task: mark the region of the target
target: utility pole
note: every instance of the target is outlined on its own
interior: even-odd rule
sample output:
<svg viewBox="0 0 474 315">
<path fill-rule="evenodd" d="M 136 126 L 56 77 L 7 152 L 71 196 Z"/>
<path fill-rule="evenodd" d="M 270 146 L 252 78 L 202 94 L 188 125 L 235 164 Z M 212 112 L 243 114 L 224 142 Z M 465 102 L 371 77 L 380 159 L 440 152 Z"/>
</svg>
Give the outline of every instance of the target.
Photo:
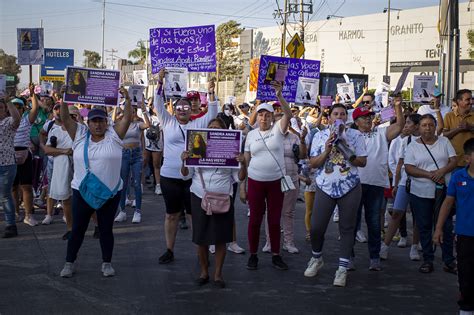
<svg viewBox="0 0 474 315">
<path fill-rule="evenodd" d="M 105 33 L 105 7 L 106 3 L 105 0 L 103 0 L 102 18 L 102 46 L 101 63 L 103 69 L 104 67 L 104 51 Z"/>
<path fill-rule="evenodd" d="M 114 63 L 116 55 L 113 54 L 118 52 L 119 51 L 112 48 L 111 50 L 105 50 L 105 52 L 110 53 L 110 58 L 107 58 L 107 60 L 111 60 L 112 69 L 115 69 L 115 67 Z"/>
<path fill-rule="evenodd" d="M 288 0 L 285 0 L 284 2 L 283 17 L 283 28 L 281 46 L 281 57 L 285 57 L 286 41 L 287 24 L 288 16 Z"/>
</svg>

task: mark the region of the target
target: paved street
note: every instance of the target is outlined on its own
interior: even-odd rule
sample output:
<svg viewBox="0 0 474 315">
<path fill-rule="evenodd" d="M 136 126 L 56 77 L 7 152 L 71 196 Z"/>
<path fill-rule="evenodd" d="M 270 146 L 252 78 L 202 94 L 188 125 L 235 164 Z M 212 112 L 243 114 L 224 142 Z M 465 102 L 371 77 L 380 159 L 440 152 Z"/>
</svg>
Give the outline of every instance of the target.
<svg viewBox="0 0 474 315">
<path fill-rule="evenodd" d="M 131 224 L 132 209 L 128 210 L 129 217 L 128 222 L 115 225 L 115 247 L 113 261 L 117 274 L 114 278 L 103 278 L 100 271 L 101 260 L 99 241 L 92 238 L 93 228 L 91 224 L 78 258 L 76 275 L 70 279 L 61 279 L 58 274 L 64 263 L 66 243 L 60 239 L 66 228 L 58 215 L 53 225 L 32 228 L 22 223 L 18 225 L 20 236 L 13 239 L 0 239 L 0 315 L 21 314 L 258 314 L 454 314 L 457 310 L 457 282 L 455 276 L 442 271 L 438 250 L 434 274 L 422 275 L 417 270 L 419 263 L 410 261 L 408 257 L 409 248 L 399 249 L 394 245 L 382 272 L 368 272 L 367 244 L 356 244 L 356 262 L 357 270 L 349 274 L 347 288 L 338 288 L 331 286 L 337 265 L 338 246 L 336 224 L 331 223 L 328 232 L 324 254 L 326 264 L 316 278 L 304 278 L 303 273 L 310 255 L 310 246 L 304 239 L 304 204 L 298 202 L 296 220 L 296 244 L 302 253 L 296 255 L 284 254 L 284 258 L 290 267 L 290 271 L 279 271 L 271 267 L 271 258 L 269 254 L 259 254 L 260 262 L 258 271 L 248 271 L 245 267 L 248 255 L 238 255 L 228 252 L 223 274 L 228 288 L 216 289 L 212 284 L 199 288 L 192 282 L 198 275 L 198 264 L 190 230 L 179 230 L 174 263 L 164 266 L 158 264 L 158 258 L 164 250 L 163 219 L 164 215 L 164 203 L 162 197 L 156 197 L 148 189 L 144 196 L 143 223 L 136 225 Z M 237 200 L 236 214 L 239 244 L 247 246 L 246 237 L 247 218 L 245 207 Z M 36 211 L 37 219 L 42 218 L 44 212 Z"/>
</svg>

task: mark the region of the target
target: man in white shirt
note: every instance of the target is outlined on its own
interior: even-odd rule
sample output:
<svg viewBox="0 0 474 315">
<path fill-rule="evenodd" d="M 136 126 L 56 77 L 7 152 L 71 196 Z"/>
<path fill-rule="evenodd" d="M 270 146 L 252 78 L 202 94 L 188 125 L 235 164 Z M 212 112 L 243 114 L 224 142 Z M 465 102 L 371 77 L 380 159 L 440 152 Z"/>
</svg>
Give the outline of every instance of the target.
<svg viewBox="0 0 474 315">
<path fill-rule="evenodd" d="M 438 124 L 442 124 L 444 116 L 451 110 L 446 106 L 441 105 L 441 96 L 445 95 L 437 88 L 433 91 L 432 98 L 429 104 L 423 105 L 419 107 L 417 113 L 421 115 L 430 114 L 437 119 Z"/>
</svg>

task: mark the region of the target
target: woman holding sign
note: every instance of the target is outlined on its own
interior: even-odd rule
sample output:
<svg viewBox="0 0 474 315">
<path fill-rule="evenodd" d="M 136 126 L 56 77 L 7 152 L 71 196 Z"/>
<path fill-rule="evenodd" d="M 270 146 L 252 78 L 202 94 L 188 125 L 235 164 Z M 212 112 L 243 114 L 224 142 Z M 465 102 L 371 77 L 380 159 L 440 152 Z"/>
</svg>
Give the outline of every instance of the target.
<svg viewBox="0 0 474 315">
<path fill-rule="evenodd" d="M 276 81 L 273 86 L 283 111 L 283 116 L 278 122 L 274 123 L 274 110 L 271 104 L 265 103 L 259 105 L 256 110 L 258 127 L 248 133 L 245 145 L 245 157 L 248 168 L 248 202 L 250 209 L 250 218 L 248 228 L 249 247 L 251 255 L 248 261 L 247 269 L 255 271 L 258 267 L 258 259 L 257 254 L 259 242 L 261 224 L 266 210 L 267 213 L 272 256 L 272 262 L 274 267 L 281 270 L 287 270 L 288 266 L 282 259 L 280 255 L 280 221 L 282 210 L 284 194 L 282 190 L 285 184 L 285 168 L 283 144 L 285 134 L 288 130 L 292 115 L 288 104 L 283 97 L 282 93 L 283 85 Z"/>
<path fill-rule="evenodd" d="M 184 166 L 184 162 L 187 158 L 192 157 L 189 152 L 183 152 L 181 156 L 182 161 L 181 173 L 186 178 L 192 176 L 192 184 L 190 188 L 191 194 L 191 202 L 193 222 L 193 242 L 198 245 L 198 254 L 201 271 L 200 276 L 196 281 L 199 287 L 209 282 L 209 260 L 208 253 L 210 245 L 215 245 L 215 266 L 214 281 L 215 285 L 221 288 L 225 288 L 225 283 L 222 276 L 222 269 L 226 253 L 226 243 L 230 243 L 233 241 L 234 209 L 232 197 L 233 193 L 233 182 L 243 181 L 246 177 L 246 170 L 243 155 L 239 154 L 236 159 L 241 163 L 240 170 L 228 168 L 188 168 Z M 208 192 L 223 194 L 228 196 L 228 211 L 223 213 L 215 213 L 208 215 L 202 207 L 202 200 Z M 209 123 L 208 128 L 213 129 L 227 129 L 225 124 L 221 119 L 215 118 Z"/>
<path fill-rule="evenodd" d="M 100 242 L 102 253 L 102 272 L 104 277 L 115 276 L 115 271 L 111 264 L 114 241 L 112 229 L 116 210 L 120 200 L 123 182 L 118 171 L 121 167 L 123 146 L 122 139 L 124 139 L 132 119 L 132 109 L 128 93 L 123 87 L 119 90 L 125 99 L 124 117 L 112 127 L 108 123 L 108 117 L 106 112 L 96 107 L 88 112 L 88 127 L 78 123 L 71 118 L 67 104 L 63 102 L 61 103 L 60 114 L 64 127 L 73 141 L 74 176 L 71 185 L 73 190 L 72 201 L 73 226 L 71 236 L 68 241 L 66 262 L 59 276 L 68 278 L 73 276 L 74 270 L 74 265 L 92 214 L 96 212 L 100 234 Z M 101 191 L 90 192 L 86 189 L 92 186 Z M 96 194 L 100 192 L 102 198 L 98 198 Z M 110 196 L 104 200 L 103 195 Z"/>
</svg>

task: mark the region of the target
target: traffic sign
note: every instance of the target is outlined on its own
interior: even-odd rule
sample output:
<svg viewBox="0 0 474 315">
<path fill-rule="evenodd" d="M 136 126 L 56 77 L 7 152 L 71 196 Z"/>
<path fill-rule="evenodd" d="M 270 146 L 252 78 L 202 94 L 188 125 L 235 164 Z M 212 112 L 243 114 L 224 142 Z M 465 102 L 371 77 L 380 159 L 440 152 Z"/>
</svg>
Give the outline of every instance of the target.
<svg viewBox="0 0 474 315">
<path fill-rule="evenodd" d="M 302 41 L 298 33 L 295 33 L 295 34 L 286 47 L 286 49 L 290 57 L 298 59 L 302 57 L 305 51 L 304 43 Z"/>
</svg>

